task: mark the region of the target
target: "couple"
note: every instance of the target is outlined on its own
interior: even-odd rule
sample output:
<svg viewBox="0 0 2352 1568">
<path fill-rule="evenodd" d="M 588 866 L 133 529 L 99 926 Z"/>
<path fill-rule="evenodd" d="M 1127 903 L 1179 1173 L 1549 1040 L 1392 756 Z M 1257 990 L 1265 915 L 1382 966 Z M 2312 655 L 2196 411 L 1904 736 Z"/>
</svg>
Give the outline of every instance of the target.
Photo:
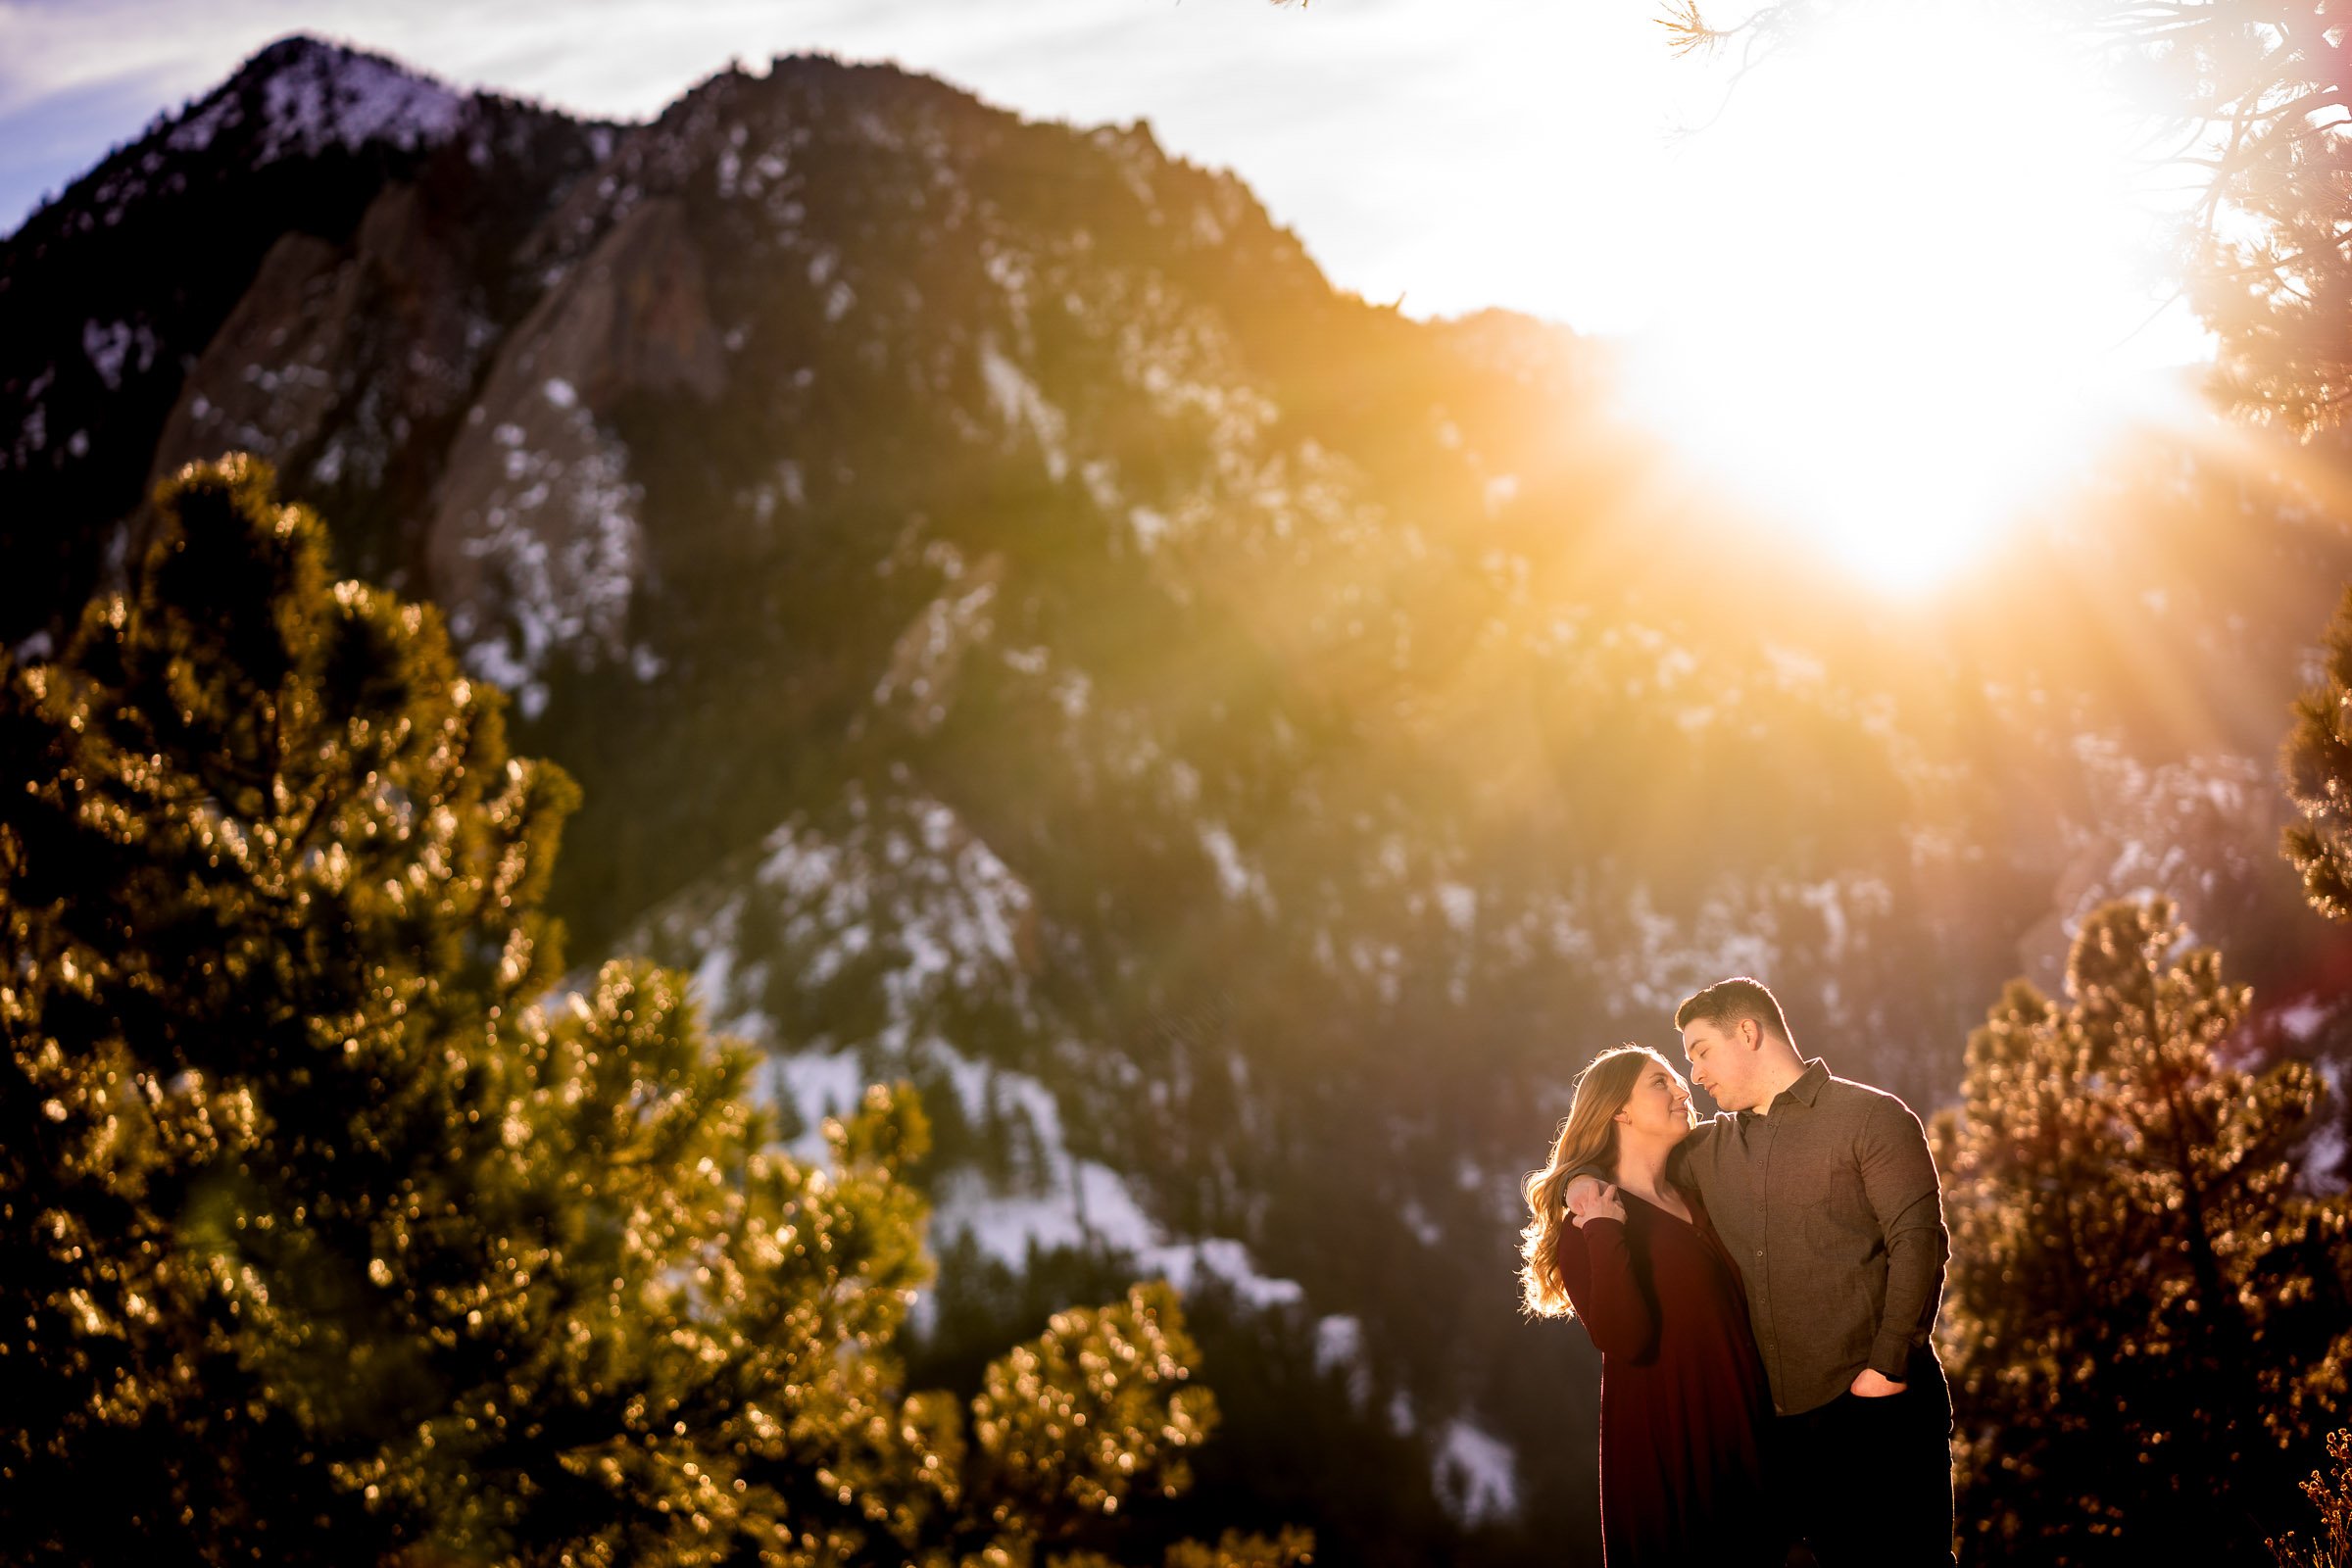
<svg viewBox="0 0 2352 1568">
<path fill-rule="evenodd" d="M 1633 1045 L 1603 1053 L 1582 1072 L 1546 1169 L 1529 1176 L 1522 1285 L 1533 1312 L 1581 1317 L 1602 1356 L 1600 1489 L 1604 1557 L 1610 1568 L 1688 1564 L 1779 1565 L 1801 1537 L 1821 1566 L 1951 1564 L 1950 1397 L 1930 1340 L 1948 1252 L 1936 1173 L 1919 1120 L 1896 1097 L 1831 1075 L 1820 1058 L 1800 1058 L 1777 1001 L 1759 981 L 1739 976 L 1687 998 L 1675 1015 L 1693 1079 L 1724 1110 L 1694 1127 L 1688 1087 L 1661 1055 Z"/>
</svg>

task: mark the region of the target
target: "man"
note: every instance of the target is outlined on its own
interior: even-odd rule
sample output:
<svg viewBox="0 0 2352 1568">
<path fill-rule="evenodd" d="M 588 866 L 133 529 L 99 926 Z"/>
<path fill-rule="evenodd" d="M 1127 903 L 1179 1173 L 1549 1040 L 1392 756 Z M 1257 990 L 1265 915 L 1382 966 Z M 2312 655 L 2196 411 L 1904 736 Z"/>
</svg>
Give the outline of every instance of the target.
<svg viewBox="0 0 2352 1568">
<path fill-rule="evenodd" d="M 1831 1075 L 1821 1059 L 1800 1057 L 1778 1002 L 1763 984 L 1740 976 L 1708 986 L 1681 1003 L 1676 1015 L 1692 1080 L 1723 1108 L 1684 1142 L 1679 1178 L 1699 1191 L 1717 1233 L 1742 1271 L 1754 1333 L 1776 1405 L 1769 1484 L 1822 1566 L 1950 1564 L 1953 1516 L 1949 1448 L 1951 1399 L 1931 1337 L 1949 1250 L 1936 1169 L 1919 1120 L 1896 1096 Z"/>
</svg>

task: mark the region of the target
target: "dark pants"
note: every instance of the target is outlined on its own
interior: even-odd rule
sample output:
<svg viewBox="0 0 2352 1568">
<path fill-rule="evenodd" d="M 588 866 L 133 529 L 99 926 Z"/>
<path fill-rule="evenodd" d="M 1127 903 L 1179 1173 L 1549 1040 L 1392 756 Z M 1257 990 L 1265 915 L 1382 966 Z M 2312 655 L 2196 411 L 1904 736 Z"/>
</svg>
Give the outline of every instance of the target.
<svg viewBox="0 0 2352 1568">
<path fill-rule="evenodd" d="M 1948 1387 L 1932 1352 L 1916 1355 L 1904 1394 L 1874 1399 L 1845 1394 L 1817 1409 L 1775 1419 L 1770 1463 L 1772 1491 L 1788 1510 L 1789 1531 L 1805 1541 L 1821 1568 L 1950 1568 L 1954 1515 L 1949 1444 L 1952 1416 Z"/>
</svg>

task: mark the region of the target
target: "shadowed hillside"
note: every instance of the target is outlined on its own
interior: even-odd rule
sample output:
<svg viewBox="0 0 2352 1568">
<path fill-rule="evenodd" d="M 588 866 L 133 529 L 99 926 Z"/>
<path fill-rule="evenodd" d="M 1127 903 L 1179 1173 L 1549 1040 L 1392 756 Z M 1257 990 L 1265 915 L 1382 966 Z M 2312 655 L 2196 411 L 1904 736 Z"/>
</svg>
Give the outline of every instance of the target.
<svg viewBox="0 0 2352 1568">
<path fill-rule="evenodd" d="M 39 659 L 143 531 L 146 488 L 186 461 L 251 449 L 336 525 L 337 566 L 439 603 L 472 671 L 514 692 L 518 745 L 561 761 L 584 789 L 553 895 L 581 962 L 631 950 L 697 971 L 705 1015 L 770 1054 L 760 1080 L 808 1146 L 868 1081 L 905 1075 L 925 1091 L 943 1280 L 921 1310 L 923 1375 L 967 1385 L 1011 1326 L 1150 1269 L 1184 1285 L 1227 1426 L 1198 1462 L 1200 1517 L 1314 1528 L 1327 1562 L 1556 1562 L 1593 1537 L 1593 1373 L 1583 1335 L 1515 1316 L 1517 1195 L 1584 1060 L 1624 1037 L 1666 1046 L 1678 996 L 1729 971 L 1771 978 L 1803 1046 L 1930 1108 L 1956 1094 L 1965 1037 L 2013 973 L 2053 978 L 2073 921 L 2111 896 L 2160 889 L 2257 990 L 2251 1041 L 2345 1059 L 2332 1003 L 2349 950 L 2307 910 L 2274 846 L 2285 810 L 2270 760 L 2352 555 L 2326 465 L 2176 432 L 2137 436 L 1976 574 L 1931 602 L 1874 600 L 1687 483 L 1666 444 L 1617 415 L 1608 345 L 1504 314 L 1420 323 L 1337 291 L 1237 178 L 1167 157 L 1147 129 L 1031 124 L 930 78 L 807 57 L 711 78 L 646 125 L 611 126 L 429 82 L 376 58 L 290 38 L 97 168 L 0 249 L 0 637 Z"/>
</svg>

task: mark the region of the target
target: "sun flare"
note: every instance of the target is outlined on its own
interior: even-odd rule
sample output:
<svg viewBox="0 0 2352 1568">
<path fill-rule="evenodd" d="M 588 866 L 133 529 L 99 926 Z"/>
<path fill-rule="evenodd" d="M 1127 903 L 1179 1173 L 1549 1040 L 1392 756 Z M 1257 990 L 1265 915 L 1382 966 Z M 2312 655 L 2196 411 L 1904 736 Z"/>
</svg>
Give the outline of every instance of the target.
<svg viewBox="0 0 2352 1568">
<path fill-rule="evenodd" d="M 1763 63 L 1733 87 L 1722 116 L 1683 143 L 1686 224 L 1664 239 L 1656 318 L 1633 349 L 1636 406 L 1731 495 L 1863 577 L 1886 587 L 1928 587 L 1963 565 L 2127 417 L 2158 362 L 2194 357 L 2197 338 L 2175 316 L 2146 330 L 2157 297 L 2145 282 L 2153 215 L 2128 117 L 2086 89 L 2092 70 L 2060 40 L 2006 7 L 1933 8 L 1907 3 L 1840 8 L 1834 28 Z"/>
</svg>

